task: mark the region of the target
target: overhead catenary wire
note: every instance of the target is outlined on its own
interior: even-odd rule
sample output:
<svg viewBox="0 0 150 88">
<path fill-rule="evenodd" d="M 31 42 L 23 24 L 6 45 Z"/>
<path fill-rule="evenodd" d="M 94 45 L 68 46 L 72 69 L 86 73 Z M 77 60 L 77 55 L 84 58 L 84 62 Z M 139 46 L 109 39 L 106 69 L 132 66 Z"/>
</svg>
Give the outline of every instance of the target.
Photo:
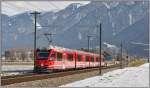
<svg viewBox="0 0 150 88">
<path fill-rule="evenodd" d="M 45 33 L 43 34 L 47 39 L 50 46 L 53 40 L 52 39 L 52 35 L 57 35 L 53 33 Z"/>
<path fill-rule="evenodd" d="M 88 41 L 88 52 L 90 52 L 90 39 L 95 36 L 91 35 L 87 35 Z"/>
</svg>

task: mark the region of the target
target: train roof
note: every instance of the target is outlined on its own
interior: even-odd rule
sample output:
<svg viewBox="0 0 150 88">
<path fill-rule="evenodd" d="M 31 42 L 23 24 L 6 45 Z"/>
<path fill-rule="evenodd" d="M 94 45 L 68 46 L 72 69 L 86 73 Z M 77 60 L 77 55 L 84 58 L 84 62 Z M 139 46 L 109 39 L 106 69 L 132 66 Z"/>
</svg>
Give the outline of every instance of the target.
<svg viewBox="0 0 150 88">
<path fill-rule="evenodd" d="M 99 56 L 99 54 L 92 53 L 78 50 L 75 50 L 67 48 L 55 46 L 49 46 L 48 49 L 52 49 L 62 52 L 72 52 L 70 53 L 75 52 L 82 53 L 91 55 L 95 55 Z"/>
</svg>

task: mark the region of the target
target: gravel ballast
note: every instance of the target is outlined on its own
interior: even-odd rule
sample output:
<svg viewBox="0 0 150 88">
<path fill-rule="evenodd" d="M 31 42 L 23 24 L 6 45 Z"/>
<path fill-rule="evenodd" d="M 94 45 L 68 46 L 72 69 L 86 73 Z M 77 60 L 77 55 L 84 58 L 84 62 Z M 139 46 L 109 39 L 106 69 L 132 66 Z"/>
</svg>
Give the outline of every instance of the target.
<svg viewBox="0 0 150 88">
<path fill-rule="evenodd" d="M 86 78 L 91 77 L 98 75 L 99 75 L 99 71 L 97 70 L 95 71 L 89 72 L 77 74 L 65 76 L 63 77 L 52 78 L 41 80 L 32 81 L 28 82 L 17 83 L 15 84 L 7 85 L 7 87 L 57 87 L 61 85 L 62 85 L 76 81 L 81 80 Z M 104 73 L 112 70 L 118 69 L 116 68 L 112 68 L 110 69 L 105 70 L 101 71 Z"/>
</svg>

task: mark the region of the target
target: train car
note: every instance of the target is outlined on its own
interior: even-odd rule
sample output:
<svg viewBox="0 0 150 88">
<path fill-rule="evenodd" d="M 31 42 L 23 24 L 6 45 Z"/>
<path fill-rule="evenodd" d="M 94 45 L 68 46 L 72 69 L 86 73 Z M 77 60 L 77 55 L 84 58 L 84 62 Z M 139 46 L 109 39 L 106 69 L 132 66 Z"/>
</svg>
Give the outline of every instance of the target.
<svg viewBox="0 0 150 88">
<path fill-rule="evenodd" d="M 35 71 L 40 72 L 50 70 L 61 70 L 79 68 L 84 68 L 95 67 L 99 66 L 99 55 L 97 54 L 90 53 L 81 51 L 68 49 L 64 48 L 50 48 L 52 49 L 36 50 L 35 70 Z M 102 61 L 102 65 L 104 65 L 103 58 L 103 56 L 101 56 L 102 58 L 101 63 Z"/>
<path fill-rule="evenodd" d="M 103 58 L 106 60 L 104 61 L 112 61 L 113 57 L 112 59 L 112 56 L 107 56 Z"/>
</svg>

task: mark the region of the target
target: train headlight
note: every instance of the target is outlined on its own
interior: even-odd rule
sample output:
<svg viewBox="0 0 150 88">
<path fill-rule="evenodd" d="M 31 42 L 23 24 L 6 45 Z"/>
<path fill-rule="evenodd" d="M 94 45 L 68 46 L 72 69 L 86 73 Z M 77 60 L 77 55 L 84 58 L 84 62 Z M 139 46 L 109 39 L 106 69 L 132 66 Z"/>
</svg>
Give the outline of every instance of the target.
<svg viewBox="0 0 150 88">
<path fill-rule="evenodd" d="M 41 64 L 41 66 L 44 66 L 44 64 Z"/>
</svg>

